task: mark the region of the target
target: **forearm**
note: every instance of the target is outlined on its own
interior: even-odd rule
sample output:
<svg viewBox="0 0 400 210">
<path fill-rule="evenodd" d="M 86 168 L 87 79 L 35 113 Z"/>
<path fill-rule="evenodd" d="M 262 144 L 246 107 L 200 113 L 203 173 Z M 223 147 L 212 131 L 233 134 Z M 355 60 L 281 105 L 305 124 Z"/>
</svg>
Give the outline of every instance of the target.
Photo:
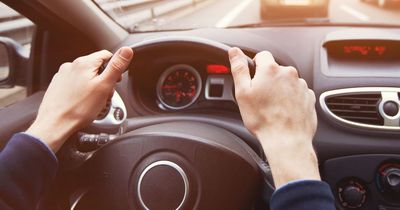
<svg viewBox="0 0 400 210">
<path fill-rule="evenodd" d="M 293 138 L 312 138 L 310 137 L 303 137 L 281 133 L 275 135 L 270 132 L 268 136 L 261 134 L 258 137 L 262 143 L 269 164 L 271 168 L 276 188 L 296 180 L 321 180 L 318 168 L 318 161 L 314 150 L 310 140 L 304 141 L 298 141 Z M 264 138 L 269 138 L 270 141 L 265 141 Z M 294 144 L 291 142 L 299 142 L 299 144 Z"/>
</svg>

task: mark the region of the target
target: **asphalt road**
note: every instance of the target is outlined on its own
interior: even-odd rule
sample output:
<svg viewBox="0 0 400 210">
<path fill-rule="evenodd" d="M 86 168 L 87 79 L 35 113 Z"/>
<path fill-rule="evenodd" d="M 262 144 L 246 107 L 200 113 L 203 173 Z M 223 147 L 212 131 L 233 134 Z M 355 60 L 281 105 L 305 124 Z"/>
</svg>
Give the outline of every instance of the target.
<svg viewBox="0 0 400 210">
<path fill-rule="evenodd" d="M 164 16 L 152 21 L 141 24 L 139 29 L 144 30 L 152 30 L 157 29 L 162 30 L 167 29 L 213 27 L 224 27 L 245 24 L 257 23 L 261 21 L 259 10 L 260 6 L 259 0 L 207 0 L 194 7 L 190 8 Z M 376 5 L 368 3 L 364 3 L 359 0 L 330 0 L 329 21 L 336 23 L 367 23 L 379 24 L 383 23 L 390 24 L 400 24 L 400 7 L 396 6 L 392 6 L 386 9 L 380 8 Z"/>
</svg>

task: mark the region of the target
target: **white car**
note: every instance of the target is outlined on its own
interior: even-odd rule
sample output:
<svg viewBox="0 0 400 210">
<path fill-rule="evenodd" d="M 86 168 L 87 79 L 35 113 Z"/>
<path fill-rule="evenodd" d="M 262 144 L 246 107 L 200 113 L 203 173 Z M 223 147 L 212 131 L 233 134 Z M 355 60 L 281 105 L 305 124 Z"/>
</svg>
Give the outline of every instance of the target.
<svg viewBox="0 0 400 210">
<path fill-rule="evenodd" d="M 389 6 L 390 5 L 396 5 L 394 4 L 400 5 L 400 0 L 360 0 L 363 2 L 371 2 L 376 4 L 380 7 L 384 8 Z"/>
<path fill-rule="evenodd" d="M 329 0 L 260 0 L 260 15 L 262 19 L 266 19 L 270 20 L 277 19 L 297 18 L 320 17 L 327 17 L 328 15 Z"/>
</svg>

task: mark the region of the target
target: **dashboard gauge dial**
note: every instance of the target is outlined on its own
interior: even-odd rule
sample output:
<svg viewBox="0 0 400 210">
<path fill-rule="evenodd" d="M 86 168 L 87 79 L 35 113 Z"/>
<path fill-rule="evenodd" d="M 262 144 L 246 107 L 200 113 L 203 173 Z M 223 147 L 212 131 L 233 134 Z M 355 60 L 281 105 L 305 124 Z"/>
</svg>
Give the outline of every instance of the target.
<svg viewBox="0 0 400 210">
<path fill-rule="evenodd" d="M 201 91 L 201 78 L 197 70 L 188 65 L 180 64 L 171 67 L 164 71 L 160 77 L 158 81 L 157 88 L 157 96 L 161 106 L 168 109 L 177 110 L 187 108 L 195 102 L 199 96 Z"/>
</svg>

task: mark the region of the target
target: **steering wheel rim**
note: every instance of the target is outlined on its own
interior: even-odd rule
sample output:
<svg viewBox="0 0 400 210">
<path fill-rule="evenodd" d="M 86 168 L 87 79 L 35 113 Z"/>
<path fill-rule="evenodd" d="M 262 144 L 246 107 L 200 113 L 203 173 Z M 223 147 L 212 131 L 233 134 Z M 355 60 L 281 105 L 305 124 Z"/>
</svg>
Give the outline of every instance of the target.
<svg viewBox="0 0 400 210">
<path fill-rule="evenodd" d="M 167 37 L 162 37 L 145 40 L 136 44 L 129 46 L 135 51 L 135 56 L 142 51 L 149 50 L 153 50 L 159 47 L 162 51 L 162 48 L 175 47 L 184 47 L 195 48 L 200 50 L 204 50 L 209 52 L 216 56 L 221 56 L 223 59 L 223 63 L 229 65 L 228 51 L 231 47 L 223 43 L 203 38 L 198 37 L 184 36 L 165 36 Z M 255 69 L 256 65 L 253 59 L 247 56 L 246 55 L 246 59 L 249 67 L 251 77 L 253 77 L 255 73 Z"/>
</svg>

